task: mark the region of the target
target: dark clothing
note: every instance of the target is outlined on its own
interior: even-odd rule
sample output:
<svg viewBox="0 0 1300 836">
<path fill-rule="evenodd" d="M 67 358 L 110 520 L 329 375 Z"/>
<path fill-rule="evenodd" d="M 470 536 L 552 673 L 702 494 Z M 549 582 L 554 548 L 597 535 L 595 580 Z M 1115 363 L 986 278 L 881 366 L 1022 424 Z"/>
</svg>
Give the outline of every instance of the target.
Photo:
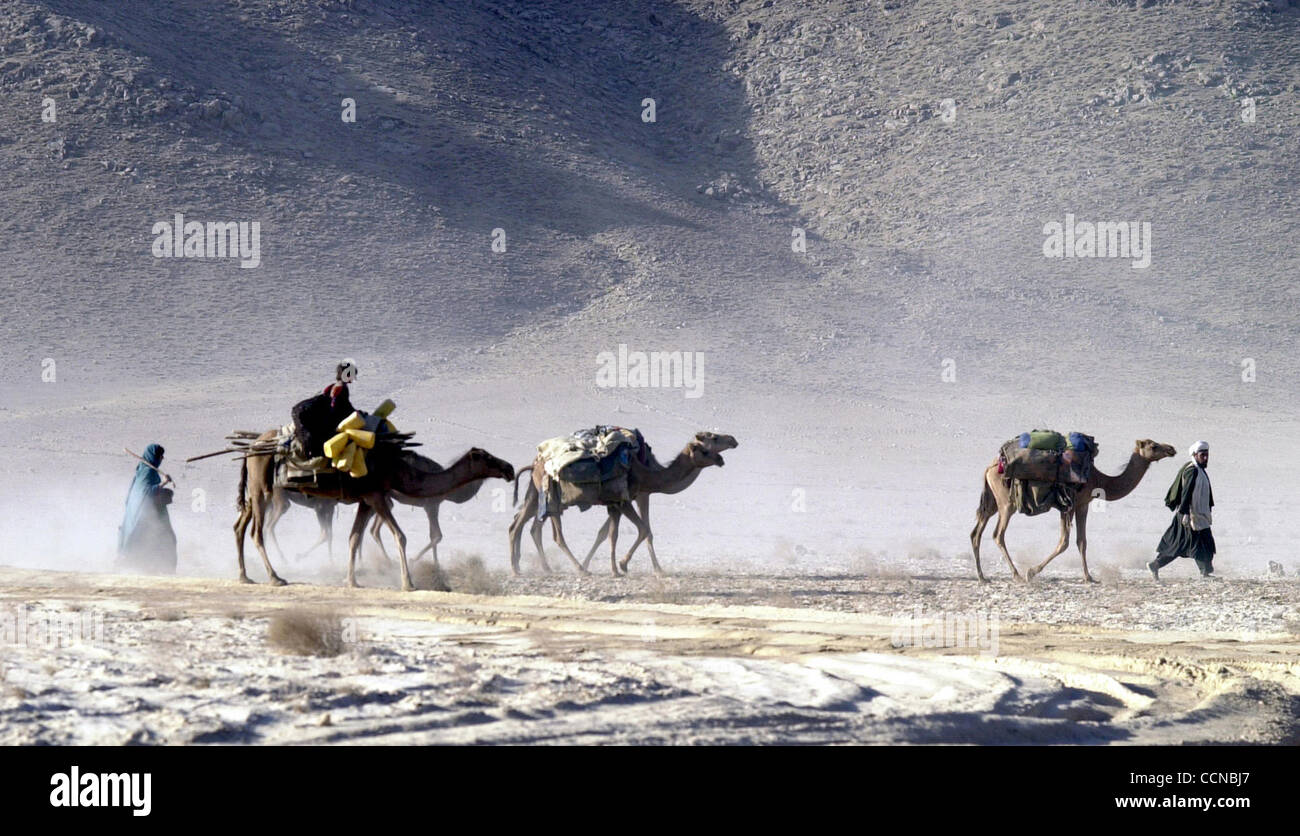
<svg viewBox="0 0 1300 836">
<path fill-rule="evenodd" d="M 308 457 L 323 456 L 323 444 L 338 432 L 337 426 L 355 411 L 350 402 L 348 388 L 344 383 L 334 383 L 321 393 L 298 403 L 293 407 L 292 414 L 296 438 Z"/>
<path fill-rule="evenodd" d="M 1217 550 L 1211 529 L 1193 531 L 1191 527 L 1182 523 L 1180 515 L 1175 515 L 1158 546 L 1156 561 L 1158 568 L 1166 565 L 1179 557 L 1189 557 L 1195 560 L 1202 574 L 1209 574 L 1213 572 L 1212 560 Z"/>
<path fill-rule="evenodd" d="M 1166 495 L 1166 505 L 1175 513 L 1158 546 L 1156 560 L 1157 568 L 1163 567 L 1178 557 L 1191 557 L 1204 576 L 1213 573 L 1212 561 L 1217 549 L 1211 529 L 1193 530 L 1192 525 L 1182 523 L 1183 516 L 1189 514 L 1199 467 L 1193 462 L 1185 465 L 1179 472 Z M 1213 507 L 1213 494 L 1211 489 L 1209 506 Z"/>
<path fill-rule="evenodd" d="M 1189 513 L 1198 467 L 1194 462 L 1189 462 L 1181 468 L 1170 488 L 1167 492 L 1165 503 L 1169 509 L 1180 515 Z M 1210 492 L 1210 507 L 1214 505 L 1212 486 Z"/>
<path fill-rule="evenodd" d="M 163 448 L 156 444 L 149 444 L 142 458 L 154 466 L 142 462 L 137 465 L 136 473 L 128 493 L 123 521 L 119 529 L 118 568 L 157 573 L 174 573 L 177 565 L 176 538 L 171 526 L 166 506 L 172 502 L 173 490 L 161 487 L 161 476 L 155 468 L 162 462 Z"/>
</svg>

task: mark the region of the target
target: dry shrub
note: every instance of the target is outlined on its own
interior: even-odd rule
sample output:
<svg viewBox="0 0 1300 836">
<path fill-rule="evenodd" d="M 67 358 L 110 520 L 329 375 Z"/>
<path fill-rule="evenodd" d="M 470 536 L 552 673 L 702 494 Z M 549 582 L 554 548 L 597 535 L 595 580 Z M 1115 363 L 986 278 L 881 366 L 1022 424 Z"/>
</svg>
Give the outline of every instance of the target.
<svg viewBox="0 0 1300 836">
<path fill-rule="evenodd" d="M 291 654 L 330 657 L 339 655 L 344 650 L 343 627 L 342 619 L 336 614 L 331 612 L 317 612 L 299 609 L 283 611 L 271 617 L 267 637 L 270 644 L 280 650 Z"/>
<path fill-rule="evenodd" d="M 431 561 L 422 561 L 411 567 L 412 580 L 417 588 L 436 591 L 483 595 L 502 595 L 503 586 L 500 579 L 494 577 L 487 569 L 480 555 L 469 555 L 452 563 L 445 568 L 435 568 Z"/>
<path fill-rule="evenodd" d="M 501 593 L 502 585 L 499 579 L 493 577 L 487 569 L 480 555 L 469 555 L 459 562 L 450 566 L 447 572 L 447 580 L 452 591 L 463 593 L 483 595 L 496 595 Z"/>
<path fill-rule="evenodd" d="M 430 560 L 423 560 L 410 566 L 412 582 L 417 589 L 445 592 L 451 591 L 446 574 Z"/>
</svg>

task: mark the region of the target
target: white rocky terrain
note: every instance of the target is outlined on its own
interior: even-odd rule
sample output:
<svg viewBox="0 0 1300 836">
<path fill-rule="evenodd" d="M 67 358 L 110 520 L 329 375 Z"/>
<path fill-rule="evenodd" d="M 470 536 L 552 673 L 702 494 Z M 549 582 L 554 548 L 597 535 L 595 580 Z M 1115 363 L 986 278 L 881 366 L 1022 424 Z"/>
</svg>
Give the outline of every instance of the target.
<svg viewBox="0 0 1300 836">
<path fill-rule="evenodd" d="M 0 330 L 0 422 L 6 435 L 0 562 L 23 571 L 108 573 L 132 462 L 121 450 L 161 442 L 179 489 L 171 514 L 180 544 L 179 618 L 130 627 L 131 641 L 150 645 L 162 631 L 235 629 L 198 605 L 198 591 L 234 578 L 235 462 L 182 459 L 221 448 L 226 432 L 285 424 L 291 404 L 322 388 L 343 356 L 362 368 L 351 397 L 363 409 L 394 398 L 394 421 L 444 464 L 474 445 L 523 466 L 540 440 L 601 422 L 640 427 L 663 458 L 703 427 L 734 434 L 742 445 L 682 494 L 653 501 L 656 546 L 670 577 L 655 581 L 639 554 L 628 579 L 541 576 L 530 556 L 522 580 L 506 575 L 510 485 L 495 483 L 471 503 L 443 508 L 444 563 L 484 568 L 461 593 L 548 597 L 598 606 L 739 607 L 838 610 L 869 622 L 916 610 L 983 612 L 1009 623 L 1236 637 L 1259 648 L 1296 632 L 1300 482 L 1286 456 L 1297 433 L 1296 179 L 1300 148 L 1300 9 L 1283 2 L 837 2 L 435 3 L 281 0 L 123 4 L 73 0 L 0 0 L 0 288 L 8 299 Z M 1035 426 L 1091 432 L 1101 444 L 1100 468 L 1117 473 L 1140 437 L 1177 446 L 1129 496 L 1090 514 L 1089 561 L 1103 584 L 1085 587 L 1073 547 L 1028 588 L 1014 585 L 990 541 L 982 552 L 992 586 L 976 586 L 968 541 L 983 469 L 1004 439 Z M 1211 442 L 1219 587 L 1201 586 L 1188 560 L 1170 567 L 1158 589 L 1142 568 L 1169 520 L 1161 498 L 1194 440 Z M 155 257 L 155 223 L 185 219 L 259 223 L 261 260 Z M 623 347 L 700 357 L 699 387 L 601 387 L 599 356 Z M 294 558 L 316 535 L 312 516 L 298 509 L 282 522 L 276 566 L 289 581 L 338 591 L 349 509 L 336 522 L 333 554 Z M 1150 249 L 1123 257 L 1046 257 L 1049 223 L 1136 223 Z M 1007 542 L 1022 567 L 1045 557 L 1058 535 L 1055 518 L 1014 519 Z M 0 707 L 7 721 L 30 715 L 29 696 L 53 687 L 34 657 L 22 662 Z M 258 588 L 230 605 L 248 609 L 239 641 L 265 637 L 267 608 L 307 592 Z M 1251 739 L 1294 740 L 1294 699 L 1277 699 L 1277 725 Z M 586 551 L 601 515 L 565 515 L 570 543 Z M 41 581 L 13 574 L 7 604 L 42 599 Z M 55 721 L 16 732 L 8 741 L 69 741 Z M 153 606 L 151 580 L 122 594 L 133 614 Z M 427 538 L 421 513 L 398 509 L 415 549 Z M 837 740 L 903 740 L 852 725 Z M 685 688 L 675 655 L 653 680 Z M 142 720 L 144 741 L 189 741 Z M 370 570 L 366 586 L 396 587 L 395 570 Z M 867 664 L 847 679 L 866 687 L 884 675 Z M 126 676 L 148 683 L 150 649 Z M 268 643 L 240 658 L 281 661 Z M 98 580 L 72 596 L 93 609 Z M 1282 693 L 1295 693 L 1294 673 L 1275 673 Z M 1202 739 L 1233 740 L 1229 721 Z"/>
</svg>

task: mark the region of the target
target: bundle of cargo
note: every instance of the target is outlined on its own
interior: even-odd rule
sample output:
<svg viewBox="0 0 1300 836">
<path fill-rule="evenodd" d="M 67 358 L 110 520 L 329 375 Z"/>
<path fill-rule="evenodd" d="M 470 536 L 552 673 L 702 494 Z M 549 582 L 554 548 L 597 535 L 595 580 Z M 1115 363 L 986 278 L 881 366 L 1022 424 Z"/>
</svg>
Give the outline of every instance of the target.
<svg viewBox="0 0 1300 836">
<path fill-rule="evenodd" d="M 538 457 L 544 469 L 543 486 L 547 500 L 539 515 L 543 518 L 558 511 L 561 506 L 578 506 L 581 511 L 594 505 L 631 501 L 627 473 L 634 458 L 646 464 L 649 450 L 639 430 L 602 425 L 589 429 L 580 430 L 570 435 L 549 439 L 538 445 Z"/>
<path fill-rule="evenodd" d="M 324 444 L 325 456 L 304 457 L 295 441 L 295 427 L 291 424 L 282 426 L 274 432 L 235 431 L 225 437 L 230 446 L 222 450 L 187 458 L 187 462 L 227 454 L 239 454 L 242 458 L 268 456 L 274 457 L 276 465 L 275 481 L 278 486 L 296 489 L 309 485 L 316 487 L 337 485 L 343 473 L 353 478 L 362 478 L 368 474 L 367 452 L 380 448 L 387 454 L 419 447 L 421 443 L 413 441 L 414 432 L 399 432 L 388 417 L 396 407 L 391 400 L 386 400 L 372 413 L 355 411 L 337 426 L 337 433 Z"/>
<path fill-rule="evenodd" d="M 1009 479 L 1046 483 L 1084 484 L 1091 475 L 1093 461 L 1099 448 L 1092 436 L 1072 431 L 1068 436 L 1052 430 L 1034 430 L 1023 433 L 1003 444 L 999 456 L 999 472 Z"/>
</svg>

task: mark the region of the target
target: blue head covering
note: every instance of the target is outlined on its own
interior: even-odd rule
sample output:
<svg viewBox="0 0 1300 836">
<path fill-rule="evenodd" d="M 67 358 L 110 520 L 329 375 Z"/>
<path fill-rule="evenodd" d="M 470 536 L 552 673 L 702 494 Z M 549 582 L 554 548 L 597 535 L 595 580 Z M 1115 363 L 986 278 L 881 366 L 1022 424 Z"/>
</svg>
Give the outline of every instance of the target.
<svg viewBox="0 0 1300 836">
<path fill-rule="evenodd" d="M 161 477 L 155 468 L 161 463 L 165 448 L 155 443 L 151 443 L 146 447 L 142 458 L 150 464 L 139 463 L 127 496 L 123 522 L 119 532 L 118 549 L 122 550 L 131 539 L 142 514 L 161 481 Z"/>
</svg>

